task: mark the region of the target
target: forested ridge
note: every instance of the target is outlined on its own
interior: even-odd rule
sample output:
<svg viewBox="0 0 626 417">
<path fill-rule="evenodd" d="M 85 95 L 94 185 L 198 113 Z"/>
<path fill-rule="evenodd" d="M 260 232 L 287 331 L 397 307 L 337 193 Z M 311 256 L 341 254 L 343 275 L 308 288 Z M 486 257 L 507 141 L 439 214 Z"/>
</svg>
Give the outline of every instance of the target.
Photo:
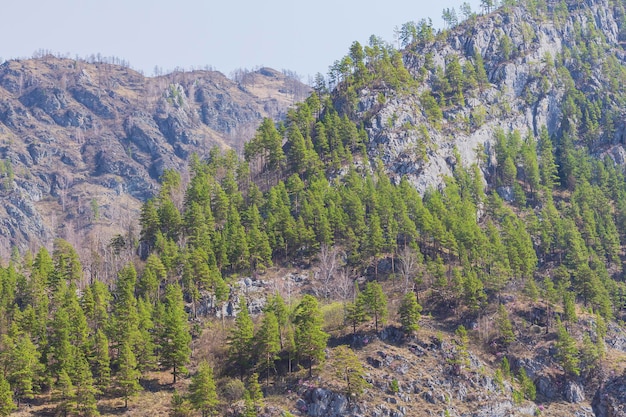
<svg viewBox="0 0 626 417">
<path fill-rule="evenodd" d="M 607 335 L 622 332 L 626 295 L 623 266 L 626 240 L 626 182 L 623 160 L 609 151 L 622 137 L 626 76 L 621 47 L 610 43 L 589 17 L 597 3 L 526 1 L 508 1 L 486 16 L 467 13 L 467 20 L 438 33 L 427 21 L 407 23 L 400 28 L 401 51 L 374 36 L 365 47 L 355 41 L 347 55 L 332 66 L 328 77 L 318 76 L 312 94 L 289 111 L 283 123 L 265 119 L 242 153 L 213 149 L 205 160 L 191 155 L 188 176 L 165 169 L 158 195 L 142 204 L 139 237 L 130 233 L 114 236 L 108 247 L 114 261 L 105 266 L 94 253 L 87 274 L 74 247 L 58 238 L 51 251 L 17 254 L 0 271 L 0 415 L 10 414 L 20 404 L 49 404 L 44 413 L 71 415 L 107 414 L 112 400 L 123 410 L 147 392 L 174 389 L 166 403 L 169 415 L 288 415 L 313 411 L 309 403 L 295 400 L 313 385 L 342 393 L 342 415 L 368 415 L 377 411 L 363 404 L 381 402 L 384 395 L 410 405 L 403 373 L 376 374 L 388 354 L 362 359 L 370 342 L 382 349 L 405 349 L 421 357 L 441 351 L 445 377 L 458 386 L 488 376 L 492 394 L 540 415 L 545 403 L 557 414 L 564 395 L 550 397 L 542 381 L 568 381 L 597 390 L 622 370 L 623 355 Z M 541 66 L 517 95 L 532 105 L 551 93 L 560 98 L 558 122 L 519 128 L 496 122 L 516 110 L 472 104 L 497 90 L 502 66 L 532 50 L 533 28 L 546 24 L 573 29 L 559 55 L 544 54 Z M 443 144 L 430 139 L 437 134 L 476 131 L 491 123 L 490 136 L 467 162 L 456 145 L 451 147 L 450 173 L 420 193 L 410 176 L 398 176 L 372 132 L 409 130 L 422 139 L 411 145 L 412 158 L 425 166 Z M 444 68 L 423 52 L 487 22 L 512 19 L 517 14 L 529 19 L 519 31 L 529 44 L 514 45 L 513 35 L 501 34 L 494 53 L 501 61 L 485 60 L 476 48 L 466 48 L 464 57 L 450 53 Z M 401 415 L 422 415 L 426 402 L 442 413 L 461 415 L 469 400 L 454 398 L 439 400 L 423 391 Z M 387 105 L 415 101 L 423 123 L 380 118 Z M 626 35 L 624 1 L 597 2 L 616 18 L 620 40 Z M 587 16 L 584 23 L 567 24 L 569 16 Z M 262 295 L 252 292 L 251 282 L 261 283 Z M 499 96 L 494 103 L 504 107 L 507 98 Z M 365 111 L 364 97 L 376 97 Z"/>
</svg>

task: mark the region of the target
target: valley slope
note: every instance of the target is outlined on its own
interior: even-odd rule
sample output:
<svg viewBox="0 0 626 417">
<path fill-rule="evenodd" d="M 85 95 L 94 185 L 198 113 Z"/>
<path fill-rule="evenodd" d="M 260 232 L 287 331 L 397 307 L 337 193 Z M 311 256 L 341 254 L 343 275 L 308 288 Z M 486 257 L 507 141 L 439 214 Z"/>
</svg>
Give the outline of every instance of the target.
<svg viewBox="0 0 626 417">
<path fill-rule="evenodd" d="M 157 192 L 159 178 L 166 169 L 184 171 L 190 154 L 197 153 L 202 159 L 213 148 L 241 150 L 244 142 L 250 139 L 264 116 L 281 120 L 289 106 L 305 97 L 310 89 L 295 79 L 269 68 L 237 72 L 237 83 L 216 71 L 182 71 L 156 77 L 147 77 L 126 67 L 100 62 L 89 63 L 84 61 L 46 56 L 36 59 L 6 61 L 0 67 L 0 154 L 2 185 L 0 192 L 4 203 L 0 210 L 0 257 L 7 259 L 13 245 L 21 252 L 44 245 L 50 247 L 54 237 L 62 236 L 81 246 L 88 246 L 86 242 L 106 244 L 114 234 L 127 231 L 136 220 L 140 204 Z"/>
</svg>

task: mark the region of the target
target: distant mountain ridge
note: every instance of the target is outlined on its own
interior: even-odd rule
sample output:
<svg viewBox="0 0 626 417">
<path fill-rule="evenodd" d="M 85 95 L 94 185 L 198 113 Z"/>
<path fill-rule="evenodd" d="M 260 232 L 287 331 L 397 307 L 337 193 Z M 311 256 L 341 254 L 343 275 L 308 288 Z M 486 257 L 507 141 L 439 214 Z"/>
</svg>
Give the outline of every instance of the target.
<svg viewBox="0 0 626 417">
<path fill-rule="evenodd" d="M 269 68 L 241 73 L 237 83 L 216 71 L 177 72 L 157 77 L 148 77 L 123 66 L 45 56 L 41 58 L 6 62 L 0 66 L 0 160 L 2 164 L 3 186 L 1 192 L 4 203 L 0 209 L 0 253 L 5 259 L 14 244 L 20 251 L 50 244 L 54 235 L 70 237 L 88 233 L 96 225 L 116 230 L 123 223 L 121 218 L 135 217 L 141 202 L 155 193 L 158 179 L 165 169 L 184 170 L 188 156 L 193 152 L 202 157 L 215 145 L 223 149 L 240 149 L 245 141 L 250 139 L 263 117 L 282 118 L 289 106 L 306 97 L 310 88 L 294 78 Z"/>
</svg>

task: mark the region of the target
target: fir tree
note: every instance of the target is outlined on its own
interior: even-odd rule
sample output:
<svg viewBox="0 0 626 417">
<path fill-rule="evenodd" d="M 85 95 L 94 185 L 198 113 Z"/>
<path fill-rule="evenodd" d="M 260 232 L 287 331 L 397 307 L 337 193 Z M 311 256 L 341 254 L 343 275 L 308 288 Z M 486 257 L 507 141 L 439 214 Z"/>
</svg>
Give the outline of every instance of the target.
<svg viewBox="0 0 626 417">
<path fill-rule="evenodd" d="M 352 326 L 353 330 L 353 334 L 356 334 L 356 329 L 359 325 L 368 321 L 369 317 L 367 316 L 366 305 L 366 301 L 365 294 L 359 291 L 359 286 L 356 281 L 354 284 L 354 301 L 346 304 L 346 314 L 345 319 L 348 324 Z"/>
<path fill-rule="evenodd" d="M 96 385 L 101 391 L 107 389 L 110 383 L 110 377 L 111 373 L 110 364 L 110 360 L 109 343 L 108 339 L 102 330 L 98 329 L 94 337 L 91 364 Z"/>
<path fill-rule="evenodd" d="M 78 414 L 84 416 L 95 416 L 99 415 L 96 404 L 95 394 L 98 392 L 93 383 L 93 378 L 86 358 L 78 349 L 74 348 L 73 351 L 73 358 L 74 360 L 72 372 L 73 376 L 71 375 L 73 384 L 75 389 L 75 406 Z"/>
<path fill-rule="evenodd" d="M 509 318 L 508 313 L 504 305 L 500 304 L 498 307 L 497 321 L 496 322 L 500 339 L 505 347 L 507 347 L 514 342 L 516 338 L 514 333 L 512 324 Z"/>
<path fill-rule="evenodd" d="M 536 399 L 536 389 L 535 385 L 530 377 L 528 377 L 525 368 L 521 367 L 518 376 L 522 391 L 526 399 L 533 401 Z"/>
<path fill-rule="evenodd" d="M 192 407 L 190 402 L 184 396 L 180 394 L 175 390 L 173 393 L 170 405 L 170 410 L 169 417 L 190 417 L 192 414 Z"/>
<path fill-rule="evenodd" d="M 53 398 L 60 402 L 57 407 L 58 411 L 62 412 L 65 417 L 67 414 L 73 412 L 74 408 L 74 402 L 76 395 L 76 391 L 70 377 L 66 371 L 63 369 L 60 373 L 53 392 Z"/>
<path fill-rule="evenodd" d="M 248 392 L 256 410 L 260 410 L 264 406 L 263 401 L 263 395 L 259 381 L 259 376 L 256 372 L 251 374 L 247 382 L 247 392 Z"/>
<path fill-rule="evenodd" d="M 44 369 L 43 365 L 40 362 L 40 354 L 33 342 L 28 334 L 16 332 L 12 332 L 15 336 L 4 335 L 2 343 L 5 350 L 1 355 L 5 375 L 11 386 L 19 403 L 20 399 L 25 398 L 33 398 L 34 387 Z"/>
</svg>

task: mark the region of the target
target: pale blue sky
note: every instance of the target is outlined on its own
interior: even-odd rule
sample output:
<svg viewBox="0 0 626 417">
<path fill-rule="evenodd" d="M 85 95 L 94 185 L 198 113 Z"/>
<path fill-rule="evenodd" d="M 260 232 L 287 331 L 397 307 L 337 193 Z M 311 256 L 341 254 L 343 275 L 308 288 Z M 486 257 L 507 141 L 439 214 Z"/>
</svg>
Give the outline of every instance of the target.
<svg viewBox="0 0 626 417">
<path fill-rule="evenodd" d="M 295 0 L 262 0 L 252 1 L 224 0 L 219 2 L 206 0 L 2 0 L 2 13 L 0 57 L 5 59 L 31 57 L 39 48 L 76 57 L 99 53 L 105 56 L 115 56 L 129 62 L 133 68 L 143 70 L 146 75 L 152 75 L 157 65 L 167 72 L 177 67 L 185 68 L 210 66 L 228 75 L 234 69 L 264 66 L 295 71 L 305 80 L 319 71 L 325 74 L 332 63 L 346 54 L 351 43 L 355 40 L 365 44 L 372 33 L 392 42 L 394 27 L 408 21 L 431 17 L 436 27 L 442 27 L 441 15 L 444 8 L 455 7 L 457 11 L 464 0 L 414 1 L 384 0 L 317 0 L 306 2 Z M 478 10 L 479 0 L 468 0 L 474 10 Z"/>
</svg>

